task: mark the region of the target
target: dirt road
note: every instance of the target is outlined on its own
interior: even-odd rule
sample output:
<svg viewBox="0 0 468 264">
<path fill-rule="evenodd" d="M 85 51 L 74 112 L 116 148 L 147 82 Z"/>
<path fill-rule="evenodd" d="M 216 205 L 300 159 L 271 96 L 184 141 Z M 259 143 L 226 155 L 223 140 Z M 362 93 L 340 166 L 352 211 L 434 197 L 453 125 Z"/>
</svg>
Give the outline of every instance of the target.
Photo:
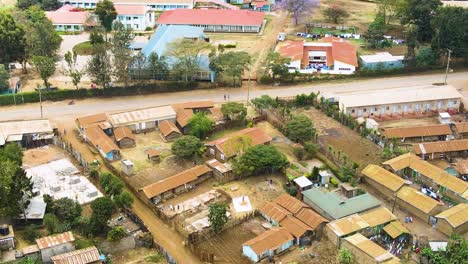
<svg viewBox="0 0 468 264">
<path fill-rule="evenodd" d="M 69 101 L 53 102 L 47 102 L 43 103 L 44 111 L 44 117 L 53 119 L 63 117 L 75 117 L 83 115 L 104 112 L 112 112 L 149 107 L 199 100 L 212 100 L 216 102 L 223 102 L 223 94 L 229 94 L 232 101 L 245 101 L 247 98 L 247 85 L 241 88 L 228 88 L 204 90 L 196 90 L 180 92 L 152 94 L 148 95 L 76 100 L 74 105 L 68 105 Z M 367 90 L 378 90 L 399 87 L 405 87 L 419 85 L 426 85 L 443 81 L 444 73 L 430 73 L 432 74 L 397 77 L 392 77 L 363 80 L 345 80 L 341 82 L 335 82 L 315 84 L 308 84 L 293 86 L 271 87 L 260 86 L 252 88 L 250 92 L 250 99 L 266 94 L 275 97 L 293 96 L 297 94 L 314 92 L 329 93 L 349 92 Z M 39 104 L 36 103 L 22 105 L 2 107 L 1 110 L 0 120 L 14 120 L 21 119 L 40 118 Z M 449 74 L 449 83 L 462 90 L 462 94 L 468 99 L 468 71 Z"/>
</svg>

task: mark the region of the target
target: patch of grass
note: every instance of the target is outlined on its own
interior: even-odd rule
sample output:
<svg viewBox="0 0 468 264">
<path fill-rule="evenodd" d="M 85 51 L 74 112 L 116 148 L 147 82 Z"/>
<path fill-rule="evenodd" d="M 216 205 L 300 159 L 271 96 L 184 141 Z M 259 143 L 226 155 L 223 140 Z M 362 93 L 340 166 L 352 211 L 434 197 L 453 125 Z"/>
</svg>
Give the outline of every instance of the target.
<svg viewBox="0 0 468 264">
<path fill-rule="evenodd" d="M 93 45 L 88 41 L 86 42 L 80 43 L 74 46 L 73 49 L 77 54 L 78 55 L 88 56 L 89 55 L 93 55 L 94 53 Z"/>
<path fill-rule="evenodd" d="M 145 261 L 153 263 L 162 263 L 164 259 L 164 256 L 159 253 L 156 253 L 156 254 L 149 256 L 145 257 Z"/>
<path fill-rule="evenodd" d="M 94 246 L 94 242 L 92 240 L 84 238 L 77 238 L 75 241 L 75 245 L 77 250 L 89 247 Z"/>
</svg>

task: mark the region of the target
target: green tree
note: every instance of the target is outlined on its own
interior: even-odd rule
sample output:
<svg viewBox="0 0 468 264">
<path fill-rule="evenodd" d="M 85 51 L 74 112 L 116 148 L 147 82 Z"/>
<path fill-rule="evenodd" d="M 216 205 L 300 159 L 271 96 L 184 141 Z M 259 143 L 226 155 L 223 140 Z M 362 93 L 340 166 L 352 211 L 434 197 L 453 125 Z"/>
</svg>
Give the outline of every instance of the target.
<svg viewBox="0 0 468 264">
<path fill-rule="evenodd" d="M 422 42 L 427 42 L 431 40 L 433 36 L 433 29 L 431 23 L 436 13 L 437 8 L 442 5 L 441 0 L 407 0 L 407 2 L 404 6 L 404 8 L 401 13 L 402 17 L 401 21 L 403 25 L 404 24 L 412 23 L 416 25 L 418 30 L 416 35 L 418 40 Z"/>
<path fill-rule="evenodd" d="M 167 51 L 167 55 L 174 57 L 176 61 L 175 62 L 172 67 L 172 71 L 176 78 L 181 79 L 187 82 L 193 79 L 193 78 L 201 69 L 200 65 L 202 53 L 210 49 L 210 44 L 206 42 L 202 41 L 194 41 L 187 39 L 183 39 L 181 40 L 177 40 L 169 44 L 169 48 Z"/>
<path fill-rule="evenodd" d="M 0 91 L 5 90 L 7 90 L 9 87 L 9 80 L 10 76 L 9 72 L 6 68 L 4 64 L 0 64 Z"/>
<path fill-rule="evenodd" d="M 171 149 L 172 153 L 175 155 L 179 157 L 188 159 L 189 158 L 193 158 L 201 153 L 201 151 L 203 147 L 203 143 L 197 137 L 191 136 L 185 136 L 183 137 L 178 139 L 172 144 Z"/>
<path fill-rule="evenodd" d="M 205 113 L 201 112 L 195 114 L 189 119 L 188 124 L 190 130 L 190 134 L 197 137 L 201 139 L 205 138 L 206 134 L 213 129 L 215 122 L 208 117 Z"/>
<path fill-rule="evenodd" d="M 110 198 L 106 197 L 100 197 L 96 199 L 91 203 L 92 214 L 89 221 L 89 228 L 88 230 L 90 233 L 95 235 L 104 233 L 107 228 L 107 222 L 111 217 L 115 210 L 115 206 L 113 202 Z"/>
<path fill-rule="evenodd" d="M 339 252 L 338 259 L 340 264 L 349 264 L 353 263 L 354 259 L 354 258 L 351 252 L 347 249 L 343 248 L 344 249 L 340 249 Z"/>
<path fill-rule="evenodd" d="M 349 17 L 349 13 L 347 12 L 345 8 L 342 7 L 335 4 L 331 6 L 330 6 L 323 11 L 324 16 L 327 17 L 328 20 L 331 21 L 336 24 L 340 22 L 345 18 Z"/>
<path fill-rule="evenodd" d="M 16 7 L 18 7 L 20 9 L 24 10 L 32 6 L 37 5 L 40 3 L 38 0 L 17 0 L 16 3 Z"/>
<path fill-rule="evenodd" d="M 247 115 L 247 109 L 244 105 L 244 104 L 236 102 L 229 102 L 222 104 L 221 109 L 222 114 L 232 120 L 244 120 Z"/>
<path fill-rule="evenodd" d="M 28 225 L 27 227 L 26 225 L 24 232 L 24 236 L 25 240 L 31 243 L 35 243 L 35 241 L 36 239 L 41 237 L 41 234 L 38 229 L 39 229 L 39 226 L 33 225 Z"/>
<path fill-rule="evenodd" d="M 280 152 L 272 145 L 258 145 L 247 149 L 243 155 L 235 159 L 233 163 L 233 171 L 236 175 L 241 176 L 249 176 L 253 175 L 257 173 L 268 171 L 278 171 L 282 169 L 289 164 L 289 163 L 285 156 Z"/>
<path fill-rule="evenodd" d="M 54 201 L 52 205 L 52 211 L 53 213 L 57 218 L 61 222 L 73 225 L 81 215 L 82 211 L 82 207 L 81 206 L 78 202 L 71 199 L 64 197 Z"/>
<path fill-rule="evenodd" d="M 418 45 L 417 36 L 417 27 L 415 24 L 409 23 L 409 24 L 405 25 L 405 35 L 407 48 L 407 52 L 405 55 L 406 65 L 409 67 L 415 66 L 416 62 L 416 49 Z"/>
<path fill-rule="evenodd" d="M 246 150 L 252 146 L 252 138 L 248 136 L 244 135 L 236 135 L 231 137 L 225 142 L 224 147 L 225 156 L 230 157 L 236 154 L 242 155 Z"/>
<path fill-rule="evenodd" d="M 438 56 L 438 54 L 434 52 L 431 48 L 427 47 L 419 50 L 416 56 L 416 65 L 421 67 L 435 65 L 437 64 Z"/>
<path fill-rule="evenodd" d="M 44 225 L 47 230 L 49 235 L 60 232 L 60 224 L 58 218 L 53 214 L 47 213 L 49 214 L 45 214 L 43 220 Z"/>
<path fill-rule="evenodd" d="M 266 62 L 267 67 L 265 68 L 271 73 L 271 77 L 275 80 L 278 78 L 281 80 L 285 80 L 291 76 L 289 69 L 287 65 L 290 61 L 290 59 L 288 58 L 283 57 L 277 52 L 272 52 L 267 55 Z"/>
<path fill-rule="evenodd" d="M 101 23 L 105 30 L 105 37 L 106 43 L 108 40 L 107 35 L 112 29 L 113 22 L 116 18 L 117 17 L 117 13 L 115 8 L 113 2 L 109 0 L 104 0 L 102 1 L 97 3 L 96 8 L 94 13 L 97 15 Z"/>
<path fill-rule="evenodd" d="M 83 70 L 79 70 L 77 64 L 77 55 L 75 51 L 71 52 L 72 51 L 68 51 L 65 55 L 64 58 L 67 64 L 67 69 L 64 70 L 64 74 L 70 77 L 72 80 L 73 85 L 78 89 L 78 84 L 79 84 L 84 73 L 84 71 Z"/>
<path fill-rule="evenodd" d="M 25 32 L 22 26 L 15 19 L 11 14 L 4 11 L 0 11 L 0 64 L 7 64 L 13 61 L 19 60 L 23 55 L 25 51 Z M 0 83 L 0 89 L 1 87 L 1 81 Z"/>
<path fill-rule="evenodd" d="M 465 58 L 465 63 L 468 63 L 468 9 L 460 7 L 452 7 L 449 6 L 445 7 L 441 7 L 437 9 L 436 14 L 432 22 L 435 34 L 432 40 L 432 48 L 436 51 L 449 49 L 453 51 L 452 56 Z"/>
<path fill-rule="evenodd" d="M 167 62 L 167 58 L 164 56 L 160 56 L 156 53 L 154 52 L 149 55 L 146 66 L 147 71 L 148 69 L 152 74 L 152 78 L 154 79 L 161 80 L 165 80 L 167 77 L 169 71 L 169 67 Z"/>
<path fill-rule="evenodd" d="M 209 205 L 209 211 L 208 218 L 212 228 L 215 233 L 219 233 L 222 229 L 223 227 L 228 221 L 227 211 L 228 209 L 227 205 L 223 203 L 215 203 Z"/>
<path fill-rule="evenodd" d="M 61 5 L 61 3 L 57 0 L 41 0 L 41 6 L 45 11 L 49 11 L 58 9 Z"/>
<path fill-rule="evenodd" d="M 114 227 L 108 232 L 107 236 L 107 240 L 111 241 L 112 242 L 120 241 L 122 239 L 126 236 L 126 233 L 122 226 L 116 226 L 118 227 Z"/>
<path fill-rule="evenodd" d="M 20 145 L 11 143 L 12 144 L 7 144 L 0 148 L 0 158 L 4 158 L 11 161 L 20 166 L 22 166 L 23 162 L 23 156 L 24 156 L 22 147 Z"/>
<path fill-rule="evenodd" d="M 255 98 L 251 100 L 251 102 L 256 108 L 261 109 L 266 109 L 270 107 L 274 107 L 276 106 L 275 101 L 274 99 L 267 95 L 262 95 L 261 97 Z"/>
<path fill-rule="evenodd" d="M 303 142 L 311 140 L 313 138 L 315 131 L 314 127 L 312 123 L 308 117 L 304 115 L 298 115 L 293 117 L 293 119 L 286 124 L 285 133 L 287 137 L 291 140 L 295 142 Z"/>
<path fill-rule="evenodd" d="M 231 77 L 233 82 L 233 86 L 236 86 L 236 79 L 238 79 L 241 84 L 242 76 L 247 69 L 250 64 L 251 60 L 251 56 L 245 51 L 237 52 L 229 51 L 231 52 L 221 53 L 215 56 L 210 59 L 210 68 L 218 74 L 223 74 L 227 76 L 227 77 Z"/>
<path fill-rule="evenodd" d="M 44 83 L 44 85 L 47 89 L 50 88 L 50 83 L 48 82 L 49 78 L 53 75 L 56 69 L 55 64 L 55 60 L 53 57 L 39 56 L 34 56 L 32 59 L 32 63 L 34 67 L 39 74 Z"/>
<path fill-rule="evenodd" d="M 48 11 L 54 10 L 58 9 L 61 5 L 58 0 L 19 0 L 16 2 L 16 6 L 20 9 L 24 10 L 32 6 L 38 6 L 42 8 L 43 10 Z"/>
<path fill-rule="evenodd" d="M 126 28 L 121 22 L 114 22 L 114 32 L 112 42 L 112 51 L 114 58 L 113 62 L 114 66 L 114 76 L 117 81 L 124 83 L 124 86 L 127 87 L 130 79 L 129 71 L 130 65 L 133 59 L 132 53 L 129 47 L 134 37 L 132 33 L 131 29 Z"/>
<path fill-rule="evenodd" d="M 102 186 L 107 194 L 113 196 L 120 194 L 122 192 L 124 185 L 122 180 L 118 177 L 111 173 L 107 172 L 104 172 L 100 174 L 99 178 L 101 186 Z"/>
<path fill-rule="evenodd" d="M 56 32 L 55 27 L 49 19 L 45 15 L 44 11 L 36 6 L 33 6 L 25 11 L 27 21 L 25 23 L 24 27 L 26 30 L 26 44 L 27 42 L 26 50 L 29 57 L 39 56 L 50 57 L 56 60 L 57 53 L 60 47 L 62 40 L 61 36 Z"/>
<path fill-rule="evenodd" d="M 95 46 L 95 52 L 90 59 L 88 63 L 86 71 L 89 76 L 93 82 L 105 88 L 108 86 L 111 81 L 112 71 L 111 59 L 104 44 Z"/>
<path fill-rule="evenodd" d="M 306 159 L 310 159 L 315 158 L 317 153 L 319 149 L 318 145 L 315 144 L 311 142 L 305 142 L 304 145 L 305 157 Z"/>
<path fill-rule="evenodd" d="M 368 47 L 373 49 L 382 47 L 382 43 L 385 41 L 385 38 L 383 37 L 385 33 L 386 27 L 384 16 L 380 13 L 378 13 L 375 17 L 374 21 L 370 24 L 366 33 L 365 36 L 364 36 L 368 44 Z"/>
<path fill-rule="evenodd" d="M 377 0 L 378 6 L 378 12 L 382 14 L 384 18 L 385 23 L 388 25 L 393 18 L 398 15 L 398 12 L 404 5 L 405 0 Z"/>
<path fill-rule="evenodd" d="M 94 27 L 91 31 L 89 36 L 89 40 L 92 45 L 95 46 L 102 44 L 106 43 L 105 42 L 102 32 L 103 31 L 102 28 L 98 27 Z"/>
<path fill-rule="evenodd" d="M 127 191 L 124 191 L 114 197 L 114 201 L 118 208 L 131 208 L 134 201 L 134 197 Z"/>
</svg>

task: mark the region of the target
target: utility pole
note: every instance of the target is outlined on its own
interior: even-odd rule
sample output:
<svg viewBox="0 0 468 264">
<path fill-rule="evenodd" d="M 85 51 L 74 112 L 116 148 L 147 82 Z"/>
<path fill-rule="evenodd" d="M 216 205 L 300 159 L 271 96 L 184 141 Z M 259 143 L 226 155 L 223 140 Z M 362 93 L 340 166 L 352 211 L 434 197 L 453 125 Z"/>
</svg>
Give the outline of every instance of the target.
<svg viewBox="0 0 468 264">
<path fill-rule="evenodd" d="M 449 68 L 450 61 L 452 50 L 448 49 L 447 48 L 448 54 L 447 62 L 446 71 L 444 84 L 447 85 L 447 80 Z"/>
</svg>

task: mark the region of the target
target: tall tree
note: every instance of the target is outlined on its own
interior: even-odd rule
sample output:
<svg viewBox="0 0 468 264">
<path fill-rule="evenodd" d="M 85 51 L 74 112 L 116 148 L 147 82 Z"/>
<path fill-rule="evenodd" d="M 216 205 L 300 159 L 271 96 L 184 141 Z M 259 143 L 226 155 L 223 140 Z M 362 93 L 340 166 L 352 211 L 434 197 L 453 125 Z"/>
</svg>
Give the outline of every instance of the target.
<svg viewBox="0 0 468 264">
<path fill-rule="evenodd" d="M 0 64 L 7 64 L 13 61 L 19 60 L 22 55 L 25 51 L 25 33 L 23 27 L 15 19 L 11 14 L 4 11 L 0 11 Z"/>
<path fill-rule="evenodd" d="M 294 19 L 295 23 L 295 25 L 298 25 L 300 17 L 306 14 L 310 14 L 312 11 L 312 9 L 319 6 L 319 1 L 317 0 L 284 0 L 279 3 L 281 8 L 282 8 L 291 13 Z"/>
<path fill-rule="evenodd" d="M 233 171 L 236 175 L 243 176 L 250 176 L 259 173 L 277 171 L 282 169 L 286 167 L 289 163 L 285 155 L 279 152 L 277 148 L 271 145 L 259 145 L 248 148 L 243 155 L 235 159 L 233 163 Z"/>
<path fill-rule="evenodd" d="M 201 112 L 200 112 L 193 115 L 188 122 L 188 125 L 190 130 L 190 134 L 197 137 L 201 139 L 205 138 L 206 134 L 213 129 L 214 123 L 214 121 L 209 118 L 205 113 Z"/>
<path fill-rule="evenodd" d="M 151 53 L 147 60 L 146 68 L 147 68 L 152 74 L 153 79 L 162 80 L 166 79 L 169 71 L 169 67 L 167 62 L 167 58 L 164 56 L 160 56 L 156 53 L 155 52 Z"/>
<path fill-rule="evenodd" d="M 176 140 L 172 145 L 171 148 L 172 153 L 177 156 L 183 158 L 187 159 L 189 158 L 193 158 L 198 155 L 202 152 L 203 144 L 200 140 L 199 138 L 192 136 L 188 135 L 190 136 L 185 136 Z"/>
<path fill-rule="evenodd" d="M 113 27 L 114 31 L 112 42 L 112 51 L 114 58 L 113 62 L 114 66 L 114 76 L 117 81 L 124 83 L 124 86 L 127 87 L 130 77 L 129 73 L 130 65 L 133 59 L 131 51 L 129 47 L 134 37 L 132 33 L 131 29 L 126 28 L 121 22 L 115 22 Z"/>
<path fill-rule="evenodd" d="M 229 102 L 222 104 L 221 110 L 222 114 L 232 120 L 244 120 L 247 115 L 247 109 L 242 103 L 234 102 Z"/>
<path fill-rule="evenodd" d="M 93 82 L 105 88 L 106 88 L 111 81 L 112 74 L 112 70 L 111 59 L 104 44 L 95 46 L 95 52 L 90 59 L 88 63 L 86 71 L 89 76 Z"/>
<path fill-rule="evenodd" d="M 232 78 L 233 82 L 233 86 L 236 86 L 236 79 L 238 79 L 241 84 L 242 76 L 247 68 L 251 61 L 250 55 L 246 51 L 236 52 L 231 51 L 224 53 L 223 52 L 216 56 L 213 56 L 210 60 L 210 68 L 219 74 L 223 73 L 227 76 Z"/>
<path fill-rule="evenodd" d="M 227 210 L 228 208 L 226 204 L 222 203 L 215 203 L 209 205 L 209 210 L 208 219 L 214 232 L 219 233 L 222 229 L 224 225 L 228 222 Z"/>
<path fill-rule="evenodd" d="M 34 56 L 32 59 L 32 63 L 34 67 L 39 74 L 44 83 L 44 85 L 48 90 L 50 87 L 49 78 L 53 75 L 56 69 L 55 62 L 55 58 L 53 57 L 39 56 Z"/>
<path fill-rule="evenodd" d="M 79 84 L 84 73 L 84 71 L 79 69 L 78 70 L 77 59 L 77 55 L 75 51 L 71 52 L 72 51 L 68 51 L 65 55 L 64 58 L 67 64 L 67 68 L 64 70 L 64 74 L 71 78 L 72 80 L 73 85 L 78 89 L 78 84 Z"/>
<path fill-rule="evenodd" d="M 323 11 L 323 14 L 327 17 L 329 21 L 331 21 L 336 24 L 342 21 L 344 18 L 349 17 L 349 13 L 346 10 L 346 9 L 338 5 L 335 4 L 327 8 Z"/>
<path fill-rule="evenodd" d="M 386 24 L 390 24 L 390 21 L 397 16 L 398 12 L 404 4 L 405 0 L 377 0 L 379 13 L 381 13 L 384 19 L 385 23 Z"/>
<path fill-rule="evenodd" d="M 308 117 L 304 115 L 298 115 L 293 117 L 293 119 L 286 124 L 286 128 L 285 132 L 287 137 L 291 140 L 295 142 L 303 142 L 311 140 L 313 138 L 315 131 L 314 127 L 312 123 Z"/>
<path fill-rule="evenodd" d="M 460 7 L 452 7 L 448 6 L 437 9 L 436 14 L 432 22 L 435 33 L 432 42 L 432 48 L 436 51 L 449 49 L 453 51 L 452 57 L 464 57 L 467 64 L 468 62 L 468 9 Z"/>
<path fill-rule="evenodd" d="M 384 17 L 381 13 L 377 13 L 375 18 L 373 22 L 370 24 L 366 33 L 364 36 L 368 44 L 369 48 L 373 49 L 382 47 L 382 44 L 385 40 L 384 36 L 386 27 Z"/>
<path fill-rule="evenodd" d="M 410 23 L 406 25 L 405 26 L 405 42 L 406 40 L 407 51 L 405 55 L 406 65 L 406 66 L 410 67 L 415 66 L 416 60 L 416 49 L 418 46 L 417 36 L 418 28 L 417 30 L 417 25 Z"/>
<path fill-rule="evenodd" d="M 427 42 L 431 40 L 433 36 L 433 29 L 431 25 L 431 21 L 436 13 L 437 8 L 442 5 L 441 0 L 407 0 L 407 4 L 404 6 L 405 8 L 402 12 L 402 17 L 401 21 L 403 24 L 414 23 L 417 27 L 417 40 L 423 42 Z"/>
<path fill-rule="evenodd" d="M 104 0 L 102 1 L 97 3 L 95 11 L 95 13 L 98 17 L 101 23 L 105 30 L 105 37 L 106 43 L 108 40 L 107 35 L 112 29 L 113 22 L 116 18 L 117 17 L 117 13 L 115 8 L 113 2 L 109 0 Z"/>
<path fill-rule="evenodd" d="M 289 71 L 289 67 L 286 65 L 290 62 L 289 58 L 282 57 L 278 52 L 271 52 L 267 55 L 266 62 L 266 66 L 267 64 L 266 70 L 268 70 L 272 77 L 274 81 L 278 78 L 282 80 L 288 78 L 290 75 Z"/>
<path fill-rule="evenodd" d="M 4 64 L 0 64 L 0 91 L 1 91 L 5 90 L 9 88 L 9 81 L 10 75 L 8 70 L 5 66 Z"/>
<path fill-rule="evenodd" d="M 89 227 L 89 232 L 94 235 L 101 234 L 105 232 L 107 228 L 107 222 L 111 217 L 115 210 L 115 205 L 111 199 L 107 197 L 101 197 L 94 200 L 91 204 L 92 214 L 90 218 Z"/>
<path fill-rule="evenodd" d="M 36 6 L 32 6 L 27 10 L 25 11 L 27 20 L 25 27 L 26 29 L 27 50 L 30 55 L 30 57 L 37 56 L 56 57 L 58 51 L 60 47 L 62 40 L 61 36 L 56 32 L 55 28 L 52 23 L 45 15 L 44 11 Z"/>
<path fill-rule="evenodd" d="M 143 72 L 147 66 L 147 63 L 145 55 L 143 53 L 139 52 L 132 57 L 132 79 L 136 79 L 140 80 Z"/>
<path fill-rule="evenodd" d="M 187 82 L 193 79 L 196 73 L 200 71 L 201 69 L 200 65 L 202 53 L 210 49 L 210 44 L 206 42 L 202 41 L 194 41 L 186 39 L 181 40 L 177 40 L 169 44 L 169 48 L 166 54 L 173 57 L 177 60 L 172 66 L 172 70 L 176 77 L 183 80 Z"/>
</svg>

